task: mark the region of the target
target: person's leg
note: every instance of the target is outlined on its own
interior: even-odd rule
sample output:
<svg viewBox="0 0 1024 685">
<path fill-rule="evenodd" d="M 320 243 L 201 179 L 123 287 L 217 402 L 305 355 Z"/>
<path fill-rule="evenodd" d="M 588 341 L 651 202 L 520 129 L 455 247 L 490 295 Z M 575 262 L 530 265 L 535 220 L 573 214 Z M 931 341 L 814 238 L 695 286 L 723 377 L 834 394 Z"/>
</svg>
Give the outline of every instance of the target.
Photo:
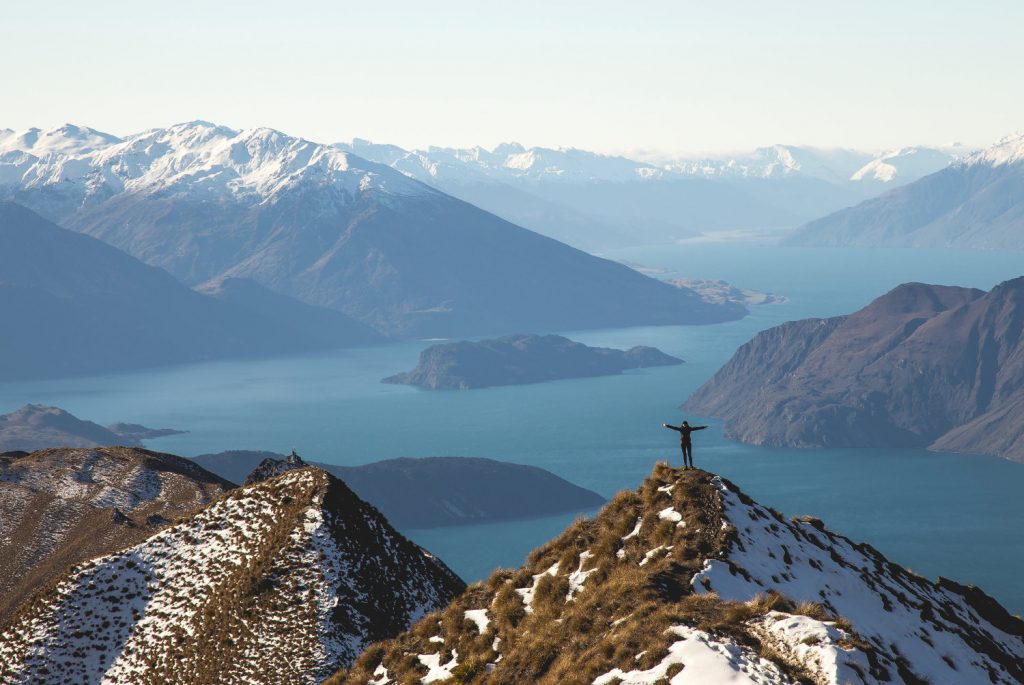
<svg viewBox="0 0 1024 685">
<path fill-rule="evenodd" d="M 692 449 L 691 445 L 687 443 L 683 443 L 682 447 L 683 453 L 684 469 L 690 467 L 691 457 L 691 453 Z"/>
</svg>

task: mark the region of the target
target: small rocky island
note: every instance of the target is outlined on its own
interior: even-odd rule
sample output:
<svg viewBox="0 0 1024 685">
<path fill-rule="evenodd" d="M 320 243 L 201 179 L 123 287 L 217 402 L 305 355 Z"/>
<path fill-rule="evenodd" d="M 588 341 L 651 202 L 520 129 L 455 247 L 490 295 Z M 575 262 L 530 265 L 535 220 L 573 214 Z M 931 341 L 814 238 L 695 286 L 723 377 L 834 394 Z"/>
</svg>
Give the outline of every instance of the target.
<svg viewBox="0 0 1024 685">
<path fill-rule="evenodd" d="M 465 390 L 492 386 L 525 384 L 564 379 L 614 375 L 629 369 L 683 364 L 683 360 L 668 355 L 655 348 L 639 346 L 624 350 L 588 346 L 557 335 L 516 334 L 499 338 L 473 342 L 463 341 L 434 345 L 424 350 L 415 369 L 383 379 L 385 383 L 413 385 L 427 389 L 444 389 Z"/>
</svg>

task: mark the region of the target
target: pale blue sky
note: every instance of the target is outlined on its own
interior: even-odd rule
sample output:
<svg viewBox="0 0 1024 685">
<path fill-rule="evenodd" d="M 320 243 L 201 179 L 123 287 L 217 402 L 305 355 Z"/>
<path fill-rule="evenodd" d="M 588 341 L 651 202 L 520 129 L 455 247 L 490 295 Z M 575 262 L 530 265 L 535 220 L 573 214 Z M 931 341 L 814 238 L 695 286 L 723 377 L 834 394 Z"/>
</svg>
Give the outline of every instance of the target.
<svg viewBox="0 0 1024 685">
<path fill-rule="evenodd" d="M 845 2 L 808 1 L 622 2 L 410 0 L 349 2 L 293 1 L 72 2 L 7 2 L 0 23 L 0 56 L 3 64 L 0 127 L 54 126 L 69 120 L 119 134 L 200 118 L 236 127 L 266 125 L 328 143 L 358 137 L 408 146 L 493 144 L 512 139 L 531 145 L 566 145 L 606 151 L 658 150 L 666 153 L 737 150 L 776 142 L 878 148 L 923 143 L 985 144 L 1024 127 L 1024 39 L 1024 3 L 1017 1 L 955 2 L 904 0 Z"/>
</svg>

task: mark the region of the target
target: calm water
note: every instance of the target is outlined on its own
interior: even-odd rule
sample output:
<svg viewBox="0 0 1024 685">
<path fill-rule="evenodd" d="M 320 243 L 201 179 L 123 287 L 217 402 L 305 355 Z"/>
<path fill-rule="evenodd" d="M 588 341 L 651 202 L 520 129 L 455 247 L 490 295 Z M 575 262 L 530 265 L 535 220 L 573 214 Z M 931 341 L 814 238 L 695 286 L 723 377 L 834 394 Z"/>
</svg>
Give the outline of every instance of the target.
<svg viewBox="0 0 1024 685">
<path fill-rule="evenodd" d="M 395 456 L 460 455 L 484 456 L 540 466 L 607 496 L 623 488 L 636 486 L 658 458 L 679 461 L 676 436 L 659 425 L 681 417 L 677 406 L 757 331 L 790 319 L 850 313 L 899 283 L 913 280 L 985 288 L 1024 273 L 1020 254 L 910 250 L 847 250 L 785 248 L 751 243 L 697 244 L 625 250 L 610 256 L 664 271 L 665 278 L 680 275 L 728 280 L 738 285 L 787 295 L 789 303 L 756 308 L 744 321 L 705 327 L 655 327 L 567 333 L 581 342 L 619 347 L 650 344 L 687 360 L 684 366 L 640 371 L 620 376 L 461 392 L 429 392 L 378 383 L 381 377 L 413 367 L 424 342 L 295 358 L 208 364 L 81 379 L 0 385 L 0 413 L 30 402 L 54 404 L 101 424 L 119 420 L 190 430 L 189 434 L 152 441 L 151 447 L 186 455 L 229 449 L 295 450 L 313 460 L 353 465 Z M 814 514 L 851 538 L 870 542 L 895 560 L 931 577 L 942 575 L 981 586 L 1015 612 L 1024 612 L 1024 587 L 1017 581 L 1024 566 L 1024 466 L 1000 459 L 905 450 L 799 450 L 756 448 L 726 441 L 715 424 L 695 437 L 697 464 L 731 478 L 753 497 L 788 514 Z M 517 566 L 528 551 L 564 528 L 573 514 L 537 520 L 406 532 L 436 553 L 467 579 L 481 578 L 497 566 Z"/>
</svg>

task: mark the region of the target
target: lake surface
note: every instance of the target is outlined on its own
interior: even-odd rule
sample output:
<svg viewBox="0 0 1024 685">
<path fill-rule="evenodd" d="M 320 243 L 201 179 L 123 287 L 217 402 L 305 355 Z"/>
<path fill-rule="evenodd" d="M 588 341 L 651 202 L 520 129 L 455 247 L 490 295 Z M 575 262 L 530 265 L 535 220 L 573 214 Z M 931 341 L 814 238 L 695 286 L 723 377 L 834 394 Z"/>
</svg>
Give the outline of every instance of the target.
<svg viewBox="0 0 1024 685">
<path fill-rule="evenodd" d="M 414 367 L 425 341 L 299 357 L 204 364 L 109 376 L 0 385 L 0 414 L 29 402 L 52 404 L 99 423 L 127 421 L 191 431 L 149 442 L 150 447 L 189 456 L 229 449 L 295 450 L 310 460 L 350 465 L 399 456 L 459 455 L 481 456 L 540 466 L 607 496 L 638 485 L 658 459 L 679 463 L 677 436 L 660 425 L 682 418 L 679 405 L 757 331 L 791 319 L 830 316 L 854 311 L 901 282 L 917 281 L 984 288 L 1024 273 L 1021 254 L 933 250 L 782 248 L 768 242 L 694 243 L 623 250 L 607 256 L 662 271 L 662 277 L 722 278 L 740 286 L 788 296 L 788 303 L 757 307 L 742 321 L 703 327 L 654 327 L 561 333 L 588 344 L 621 347 L 652 345 L 688 361 L 684 366 L 635 371 L 619 376 L 457 392 L 432 392 L 378 383 L 381 378 Z M 752 497 L 789 515 L 812 514 L 849 537 L 871 543 L 895 561 L 929 577 L 944 576 L 980 586 L 1017 614 L 1024 612 L 1024 496 L 1024 466 L 1001 459 L 910 450 L 800 450 L 752 447 L 725 440 L 717 423 L 695 437 L 696 464 L 730 478 Z M 444 559 L 467 580 L 481 579 L 497 566 L 518 566 L 530 550 L 561 531 L 575 516 L 405 532 Z"/>
</svg>

